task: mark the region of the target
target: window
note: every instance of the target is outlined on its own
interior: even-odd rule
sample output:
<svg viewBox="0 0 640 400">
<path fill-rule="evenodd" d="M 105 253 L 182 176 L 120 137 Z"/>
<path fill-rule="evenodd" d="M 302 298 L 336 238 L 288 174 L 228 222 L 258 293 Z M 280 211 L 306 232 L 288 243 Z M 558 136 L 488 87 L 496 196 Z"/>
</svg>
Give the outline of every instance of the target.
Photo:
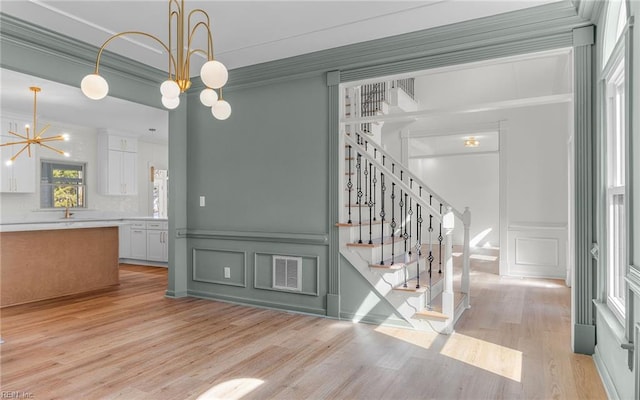
<svg viewBox="0 0 640 400">
<path fill-rule="evenodd" d="M 41 166 L 41 181 L 40 186 L 41 208 L 86 208 L 85 189 L 85 164 L 54 161 L 42 161 Z"/>
<path fill-rule="evenodd" d="M 627 265 L 626 254 L 625 176 L 626 130 L 625 72 L 623 51 L 618 51 L 612 56 L 605 75 L 606 93 L 606 191 L 607 220 L 606 224 L 607 254 L 607 303 L 614 314 L 623 322 L 625 317 L 625 296 L 626 292 L 625 279 Z"/>
</svg>

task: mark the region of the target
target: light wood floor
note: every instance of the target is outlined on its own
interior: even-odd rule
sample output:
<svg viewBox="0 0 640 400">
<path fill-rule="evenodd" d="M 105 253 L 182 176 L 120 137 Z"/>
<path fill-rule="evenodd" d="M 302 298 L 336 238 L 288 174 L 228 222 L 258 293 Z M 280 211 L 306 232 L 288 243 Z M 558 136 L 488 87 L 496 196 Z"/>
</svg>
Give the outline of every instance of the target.
<svg viewBox="0 0 640 400">
<path fill-rule="evenodd" d="M 289 399 L 606 399 L 591 357 L 570 353 L 569 291 L 560 281 L 500 278 L 494 274 L 495 263 L 472 260 L 472 305 L 459 322 L 454 335 L 442 336 L 395 328 L 387 328 L 189 298 L 175 300 L 164 298 L 167 271 L 157 268 L 122 266 L 120 287 L 87 295 L 1 309 L 1 383 L 2 391 L 18 391 L 35 399 L 264 399 L 268 398 Z"/>
</svg>

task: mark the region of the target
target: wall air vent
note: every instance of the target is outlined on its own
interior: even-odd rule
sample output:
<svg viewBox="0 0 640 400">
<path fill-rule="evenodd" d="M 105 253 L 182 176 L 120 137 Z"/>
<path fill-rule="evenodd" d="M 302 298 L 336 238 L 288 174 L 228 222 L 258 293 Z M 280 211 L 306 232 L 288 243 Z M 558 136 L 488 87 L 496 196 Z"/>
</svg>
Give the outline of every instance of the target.
<svg viewBox="0 0 640 400">
<path fill-rule="evenodd" d="M 300 257 L 295 257 L 281 256 L 273 255 L 273 276 L 272 287 L 275 289 L 281 289 L 293 291 L 302 291 L 302 286 L 301 276 L 302 258 Z"/>
</svg>

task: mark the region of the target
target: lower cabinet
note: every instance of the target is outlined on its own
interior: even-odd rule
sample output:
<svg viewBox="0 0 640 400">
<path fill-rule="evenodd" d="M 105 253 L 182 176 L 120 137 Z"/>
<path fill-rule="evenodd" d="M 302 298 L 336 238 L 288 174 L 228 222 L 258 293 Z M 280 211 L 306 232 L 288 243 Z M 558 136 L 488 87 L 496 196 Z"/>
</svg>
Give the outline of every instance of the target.
<svg viewBox="0 0 640 400">
<path fill-rule="evenodd" d="M 147 260 L 153 261 L 166 262 L 168 261 L 168 245 L 167 241 L 168 231 L 163 227 L 150 227 L 148 222 L 147 224 L 146 239 Z"/>
<path fill-rule="evenodd" d="M 127 222 L 120 227 L 120 258 L 140 261 L 143 265 L 145 260 L 156 263 L 166 263 L 168 260 L 168 223 L 165 221 L 155 221 L 133 220 Z"/>
</svg>

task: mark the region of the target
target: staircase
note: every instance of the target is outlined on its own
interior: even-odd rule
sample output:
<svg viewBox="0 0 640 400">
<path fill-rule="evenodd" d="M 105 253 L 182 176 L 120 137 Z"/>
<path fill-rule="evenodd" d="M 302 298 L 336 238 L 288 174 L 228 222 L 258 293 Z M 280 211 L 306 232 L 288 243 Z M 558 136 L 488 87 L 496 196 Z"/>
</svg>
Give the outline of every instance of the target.
<svg viewBox="0 0 640 400">
<path fill-rule="evenodd" d="M 340 250 L 345 259 L 370 283 L 379 296 L 384 297 L 410 325 L 419 330 L 430 330 L 446 334 L 452 333 L 455 323 L 469 304 L 469 240 L 470 210 L 457 211 L 379 146 L 377 138 L 367 130 L 365 124 L 351 124 L 351 130 L 344 129 L 344 177 L 342 199 L 344 206 L 338 226 L 340 230 Z M 390 107 L 386 102 L 388 94 L 379 101 L 381 91 L 378 85 L 374 97 L 379 106 L 367 106 L 367 112 L 386 113 Z M 345 110 L 346 119 L 359 116 L 361 107 L 347 100 Z M 464 242 L 454 253 L 453 229 L 464 229 Z"/>
</svg>

